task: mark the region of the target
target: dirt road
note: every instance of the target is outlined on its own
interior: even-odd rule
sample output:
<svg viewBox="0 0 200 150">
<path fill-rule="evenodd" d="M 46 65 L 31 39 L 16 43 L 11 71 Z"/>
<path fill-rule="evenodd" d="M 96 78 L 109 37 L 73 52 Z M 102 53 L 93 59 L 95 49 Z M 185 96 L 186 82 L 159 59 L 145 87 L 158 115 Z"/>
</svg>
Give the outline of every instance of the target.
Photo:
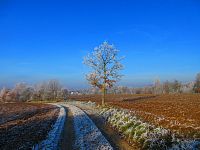
<svg viewBox="0 0 200 150">
<path fill-rule="evenodd" d="M 74 142 L 70 144 L 74 145 L 71 147 L 72 149 L 87 150 L 100 150 L 102 149 L 107 150 L 111 150 L 113 149 L 109 142 L 106 139 L 101 133 L 94 123 L 92 121 L 81 109 L 77 107 L 72 105 L 65 104 L 62 106 L 65 106 L 71 113 L 73 117 L 73 128 L 74 132 L 72 132 L 74 138 Z M 64 143 L 63 141 L 62 143 Z"/>
<path fill-rule="evenodd" d="M 62 105 L 66 108 L 67 114 L 67 120 L 65 124 L 65 128 L 63 132 L 63 137 L 61 143 L 61 148 L 62 150 L 81 149 L 104 149 L 112 147 L 112 149 L 117 150 L 138 150 L 139 148 L 135 145 L 131 144 L 126 141 L 126 139 L 123 139 L 118 132 L 117 132 L 107 124 L 102 119 L 94 109 L 93 107 L 80 105 L 77 102 L 75 105 L 79 108 L 72 106 L 75 104 L 70 105 Z M 103 139 L 104 143 L 108 143 L 107 144 L 108 147 L 101 148 L 97 147 L 100 146 L 104 145 L 101 140 Z M 96 126 L 95 128 L 90 126 L 92 125 Z M 96 135 L 100 134 L 100 138 Z M 96 134 L 95 131 L 99 131 Z M 76 121 L 77 120 L 78 123 L 75 123 Z M 83 121 L 85 120 L 90 120 L 88 121 Z M 84 135 L 85 133 L 89 135 Z M 82 144 L 79 143 L 82 142 Z M 84 117 L 81 116 L 86 116 Z M 82 135 L 79 134 L 84 134 Z"/>
</svg>

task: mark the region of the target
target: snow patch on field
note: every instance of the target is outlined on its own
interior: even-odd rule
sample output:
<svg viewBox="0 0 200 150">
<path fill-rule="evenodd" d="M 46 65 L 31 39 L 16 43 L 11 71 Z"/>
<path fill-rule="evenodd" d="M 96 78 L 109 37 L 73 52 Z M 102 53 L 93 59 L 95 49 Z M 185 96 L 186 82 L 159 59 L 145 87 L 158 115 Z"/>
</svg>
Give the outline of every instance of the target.
<svg viewBox="0 0 200 150">
<path fill-rule="evenodd" d="M 61 133 L 63 129 L 66 116 L 66 112 L 63 106 L 62 106 L 55 104 L 56 106 L 60 108 L 60 110 L 56 123 L 53 125 L 52 129 L 49 133 L 47 139 L 36 145 L 31 149 L 35 150 L 39 150 L 43 149 L 48 150 L 54 150 L 58 149 L 58 144 L 60 139 Z"/>
<path fill-rule="evenodd" d="M 113 150 L 113 149 L 109 143 L 101 133 L 99 130 L 92 121 L 82 110 L 75 106 L 66 104 L 66 105 L 71 111 L 73 115 L 74 119 L 73 118 L 74 124 L 75 136 L 75 140 L 74 149 L 85 150 Z"/>
</svg>

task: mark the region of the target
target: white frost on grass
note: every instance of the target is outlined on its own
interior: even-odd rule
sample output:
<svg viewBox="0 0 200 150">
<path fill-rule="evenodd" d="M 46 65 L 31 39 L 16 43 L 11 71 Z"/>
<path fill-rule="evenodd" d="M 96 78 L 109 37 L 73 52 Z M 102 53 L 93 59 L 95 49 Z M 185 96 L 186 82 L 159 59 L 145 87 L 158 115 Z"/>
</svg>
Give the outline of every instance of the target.
<svg viewBox="0 0 200 150">
<path fill-rule="evenodd" d="M 72 101 L 71 104 L 78 105 L 93 107 L 95 111 L 101 115 L 105 120 L 107 122 L 122 134 L 123 136 L 128 137 L 129 140 L 138 141 L 136 142 L 140 143 L 143 149 L 152 149 L 152 150 L 156 149 L 177 150 L 183 149 L 184 150 L 199 150 L 200 148 L 200 139 L 196 139 L 194 136 L 194 139 L 188 139 L 177 137 L 174 133 L 167 129 L 144 122 L 135 116 L 135 111 L 131 111 L 127 109 L 119 109 L 112 107 L 95 107 L 95 103 L 88 102 Z M 178 122 L 175 123 L 178 124 Z"/>
<path fill-rule="evenodd" d="M 66 104 L 66 105 L 71 111 L 73 115 L 74 128 L 75 132 L 75 143 L 73 147 L 76 150 L 113 150 L 113 149 L 109 143 L 101 133 L 99 130 L 88 116 L 79 108 L 75 106 Z"/>
<path fill-rule="evenodd" d="M 57 150 L 58 148 L 58 144 L 60 139 L 61 133 L 63 129 L 66 116 L 66 112 L 63 106 L 62 106 L 55 104 L 56 106 L 60 108 L 60 111 L 57 119 L 55 123 L 52 128 L 52 129 L 48 134 L 48 135 L 47 139 L 36 145 L 31 149 L 35 150 Z"/>
<path fill-rule="evenodd" d="M 100 115 L 109 123 L 121 133 L 131 139 L 140 143 L 143 149 L 147 149 L 152 150 L 156 149 L 177 150 L 181 149 L 186 150 L 198 150 L 200 146 L 200 142 L 199 139 L 189 140 L 191 139 L 180 139 L 176 137 L 176 135 L 169 130 L 161 127 L 157 127 L 148 123 L 145 123 L 135 116 L 129 113 L 129 111 L 125 109 L 119 109 L 112 107 L 106 107 L 102 108 L 100 107 L 101 110 Z"/>
</svg>

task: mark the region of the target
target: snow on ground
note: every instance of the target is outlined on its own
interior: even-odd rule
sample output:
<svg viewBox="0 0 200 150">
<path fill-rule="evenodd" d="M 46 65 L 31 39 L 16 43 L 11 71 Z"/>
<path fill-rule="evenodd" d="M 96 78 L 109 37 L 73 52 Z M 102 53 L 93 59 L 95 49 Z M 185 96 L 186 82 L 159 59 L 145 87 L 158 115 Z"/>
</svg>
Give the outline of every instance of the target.
<svg viewBox="0 0 200 150">
<path fill-rule="evenodd" d="M 62 106 L 55 104 L 56 106 L 60 108 L 60 111 L 56 122 L 53 126 L 51 131 L 49 133 L 47 139 L 36 145 L 31 149 L 35 150 L 39 150 L 43 149 L 48 150 L 54 150 L 58 149 L 59 145 L 58 145 L 64 125 L 66 116 L 66 112 L 63 106 Z"/>
<path fill-rule="evenodd" d="M 113 149 L 109 143 L 101 133 L 99 130 L 88 116 L 79 108 L 75 106 L 67 104 L 65 104 L 71 111 L 73 115 L 74 126 L 75 136 L 75 140 L 74 149 L 85 150 L 113 150 Z"/>
</svg>

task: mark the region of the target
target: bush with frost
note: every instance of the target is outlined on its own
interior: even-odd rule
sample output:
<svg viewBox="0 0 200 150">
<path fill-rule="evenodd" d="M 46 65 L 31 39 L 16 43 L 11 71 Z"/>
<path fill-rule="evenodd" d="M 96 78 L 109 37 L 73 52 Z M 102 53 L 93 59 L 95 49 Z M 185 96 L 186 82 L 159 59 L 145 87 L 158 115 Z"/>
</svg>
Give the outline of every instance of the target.
<svg viewBox="0 0 200 150">
<path fill-rule="evenodd" d="M 150 149 L 154 150 L 155 149 L 159 150 L 168 149 L 175 149 L 173 150 L 180 149 L 189 149 L 187 150 L 194 149 L 198 149 L 200 144 L 200 141 L 196 140 L 190 141 L 192 140 L 181 140 L 176 137 L 176 135 L 169 130 L 161 127 L 157 127 L 148 123 L 146 123 L 141 120 L 132 114 L 128 111 L 124 109 L 120 109 L 112 107 L 111 108 L 107 107 L 99 107 L 100 109 L 100 115 L 112 126 L 120 132 L 123 136 L 127 137 L 130 141 L 134 141 L 140 144 L 143 150 L 144 149 Z"/>
</svg>

